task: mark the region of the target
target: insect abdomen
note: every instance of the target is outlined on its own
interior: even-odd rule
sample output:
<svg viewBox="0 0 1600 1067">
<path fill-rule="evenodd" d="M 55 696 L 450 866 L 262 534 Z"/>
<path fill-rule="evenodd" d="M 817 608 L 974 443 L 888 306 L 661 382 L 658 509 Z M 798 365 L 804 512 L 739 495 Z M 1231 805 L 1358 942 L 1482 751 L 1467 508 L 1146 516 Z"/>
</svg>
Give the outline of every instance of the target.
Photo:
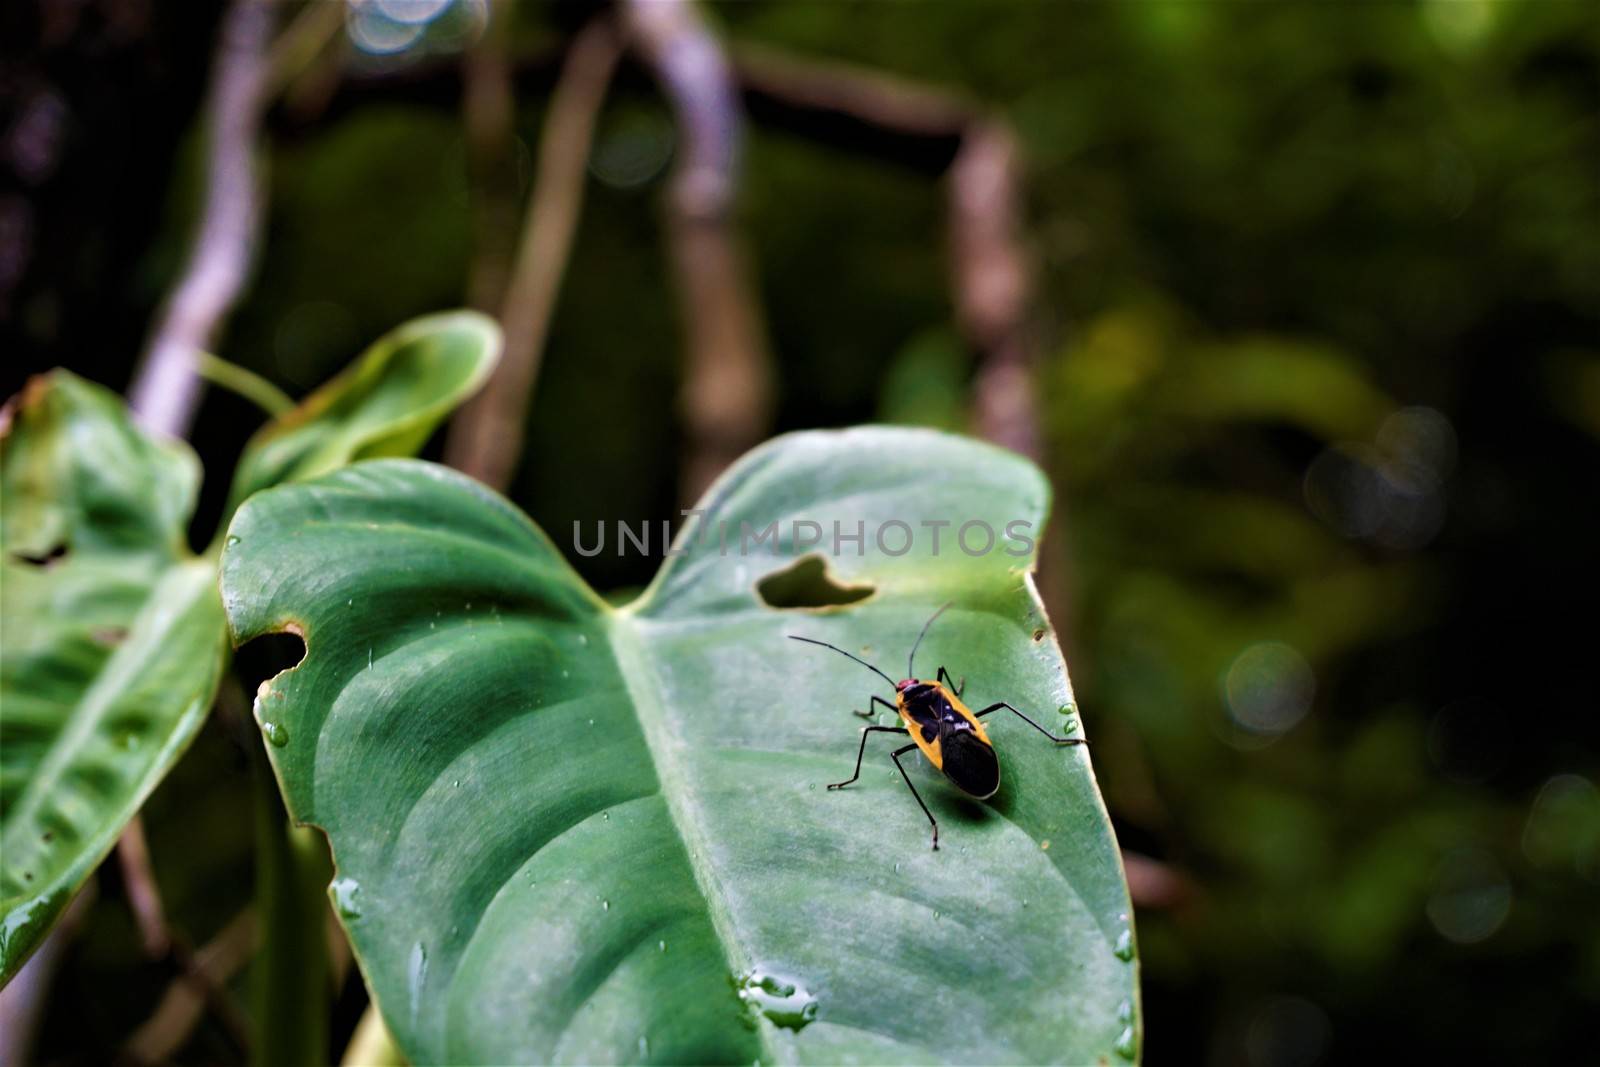
<svg viewBox="0 0 1600 1067">
<path fill-rule="evenodd" d="M 946 734 L 941 740 L 942 770 L 949 780 L 963 791 L 978 799 L 987 799 L 997 791 L 1000 783 L 1000 774 L 998 761 L 994 748 L 970 731 L 964 730 Z"/>
</svg>

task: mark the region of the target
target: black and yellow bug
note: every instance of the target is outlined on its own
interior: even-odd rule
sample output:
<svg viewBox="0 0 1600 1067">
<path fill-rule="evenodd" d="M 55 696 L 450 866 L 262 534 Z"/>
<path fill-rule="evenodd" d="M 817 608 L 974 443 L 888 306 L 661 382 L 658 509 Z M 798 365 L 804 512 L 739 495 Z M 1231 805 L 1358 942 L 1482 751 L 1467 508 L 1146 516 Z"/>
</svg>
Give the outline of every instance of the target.
<svg viewBox="0 0 1600 1067">
<path fill-rule="evenodd" d="M 858 780 L 868 735 L 877 732 L 910 734 L 913 742 L 890 753 L 904 780 L 933 827 L 933 849 L 938 850 L 938 824 L 912 783 L 899 757 L 916 748 L 960 790 L 979 800 L 991 798 L 1000 788 L 1000 767 L 994 748 L 980 718 L 1000 709 L 1007 709 L 1060 746 L 1086 744 L 1082 738 L 1057 737 L 1007 702 L 1001 700 L 975 713 L 962 702 L 966 679 L 954 686 L 944 666 L 939 667 L 935 681 L 917 679 L 914 670 L 915 653 L 934 622 L 951 604 L 941 606 L 924 625 L 908 656 L 908 678 L 896 683 L 875 666 L 829 643 L 790 634 L 791 639 L 828 648 L 875 672 L 893 687 L 897 701 L 893 705 L 875 693 L 870 701 L 887 707 L 901 719 L 905 726 L 867 726 L 863 730 L 855 771 L 848 780 L 827 785 L 829 790 L 844 788 Z"/>
</svg>

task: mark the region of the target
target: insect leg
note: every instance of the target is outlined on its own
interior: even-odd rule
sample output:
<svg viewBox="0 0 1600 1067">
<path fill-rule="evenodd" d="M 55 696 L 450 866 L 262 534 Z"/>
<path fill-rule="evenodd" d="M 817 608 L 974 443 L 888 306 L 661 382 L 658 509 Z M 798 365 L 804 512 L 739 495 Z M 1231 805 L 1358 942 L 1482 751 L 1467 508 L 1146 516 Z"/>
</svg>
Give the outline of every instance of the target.
<svg viewBox="0 0 1600 1067">
<path fill-rule="evenodd" d="M 905 729 L 901 727 L 870 726 L 863 728 L 861 735 L 861 742 L 854 774 L 848 779 L 839 783 L 834 783 L 827 786 L 829 790 L 840 789 L 856 781 L 859 777 L 864 750 L 868 734 L 876 732 L 907 733 Z"/>
<path fill-rule="evenodd" d="M 952 685 L 952 680 L 945 668 L 941 665 L 938 670 L 937 678 L 942 683 L 952 688 L 958 698 L 964 694 L 965 679 L 963 675 L 959 686 Z"/>
<path fill-rule="evenodd" d="M 914 743 L 895 750 L 891 755 L 904 780 L 932 826 L 932 850 L 938 850 L 938 824 L 916 790 L 903 766 L 900 762 L 900 756 L 918 747 Z"/>
<path fill-rule="evenodd" d="M 867 710 L 852 712 L 859 717 L 869 719 L 874 718 L 877 714 L 872 705 L 881 704 L 892 713 L 898 715 L 897 707 L 875 693 L 871 698 Z"/>
<path fill-rule="evenodd" d="M 1038 731 L 1048 737 L 1058 745 L 1069 745 L 1088 744 L 1086 740 L 1079 738 L 1058 737 L 1050 732 L 1007 702 L 1002 701 L 994 704 L 976 713 L 976 717 L 981 717 L 999 709 L 1004 708 L 1013 712 Z"/>
</svg>

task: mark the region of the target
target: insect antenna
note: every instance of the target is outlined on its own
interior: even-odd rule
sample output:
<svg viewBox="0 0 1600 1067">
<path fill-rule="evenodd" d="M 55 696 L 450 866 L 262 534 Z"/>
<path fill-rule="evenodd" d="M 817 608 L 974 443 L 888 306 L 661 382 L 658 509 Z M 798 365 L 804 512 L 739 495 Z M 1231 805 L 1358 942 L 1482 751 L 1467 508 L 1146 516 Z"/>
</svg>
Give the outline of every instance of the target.
<svg viewBox="0 0 1600 1067">
<path fill-rule="evenodd" d="M 927 620 L 912 647 L 908 660 L 908 672 L 907 677 L 912 678 L 917 677 L 914 671 L 914 658 L 920 644 L 933 623 L 954 602 L 946 602 Z"/>
<path fill-rule="evenodd" d="M 875 666 L 833 645 L 820 641 L 795 635 L 786 635 L 790 639 L 820 646 L 834 651 L 873 671 L 881 677 L 894 689 L 895 682 Z"/>
</svg>

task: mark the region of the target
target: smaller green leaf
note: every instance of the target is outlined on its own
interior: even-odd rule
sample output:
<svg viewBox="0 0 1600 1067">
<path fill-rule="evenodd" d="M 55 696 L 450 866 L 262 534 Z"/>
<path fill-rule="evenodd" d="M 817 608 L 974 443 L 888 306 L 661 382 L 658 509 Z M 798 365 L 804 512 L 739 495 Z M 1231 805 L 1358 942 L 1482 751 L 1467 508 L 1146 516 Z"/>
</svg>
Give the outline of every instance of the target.
<svg viewBox="0 0 1600 1067">
<path fill-rule="evenodd" d="M 323 385 L 294 409 L 269 423 L 248 442 L 235 476 L 229 510 L 260 489 L 288 481 L 314 477 L 359 459 L 410 455 L 418 451 L 441 420 L 483 383 L 500 355 L 500 332 L 493 320 L 476 312 L 460 311 L 423 317 L 402 325 L 374 343 L 351 368 Z"/>
<path fill-rule="evenodd" d="M 1260 336 L 1199 348 L 1164 382 L 1159 406 L 1170 413 L 1206 421 L 1277 420 L 1296 425 L 1327 440 L 1368 437 L 1393 407 L 1392 401 L 1354 369 L 1352 362 L 1335 349 L 1268 336 Z"/>
<path fill-rule="evenodd" d="M 0 542 L 8 556 L 42 560 L 64 547 L 83 552 L 112 551 L 144 561 L 168 561 L 182 550 L 185 526 L 194 506 L 201 471 L 195 455 L 185 444 L 157 440 L 139 431 L 126 414 L 122 400 L 112 392 L 63 370 L 37 377 L 0 412 L 4 505 L 0 515 Z"/>
<path fill-rule="evenodd" d="M 63 371 L 33 381 L 0 421 L 0 489 L 6 505 L 0 531 L 0 648 L 0 981 L 10 980 L 197 730 L 214 694 L 225 649 L 214 562 L 189 556 L 182 537 L 198 483 L 198 464 L 185 445 L 157 441 L 135 428 L 116 395 Z"/>
</svg>

